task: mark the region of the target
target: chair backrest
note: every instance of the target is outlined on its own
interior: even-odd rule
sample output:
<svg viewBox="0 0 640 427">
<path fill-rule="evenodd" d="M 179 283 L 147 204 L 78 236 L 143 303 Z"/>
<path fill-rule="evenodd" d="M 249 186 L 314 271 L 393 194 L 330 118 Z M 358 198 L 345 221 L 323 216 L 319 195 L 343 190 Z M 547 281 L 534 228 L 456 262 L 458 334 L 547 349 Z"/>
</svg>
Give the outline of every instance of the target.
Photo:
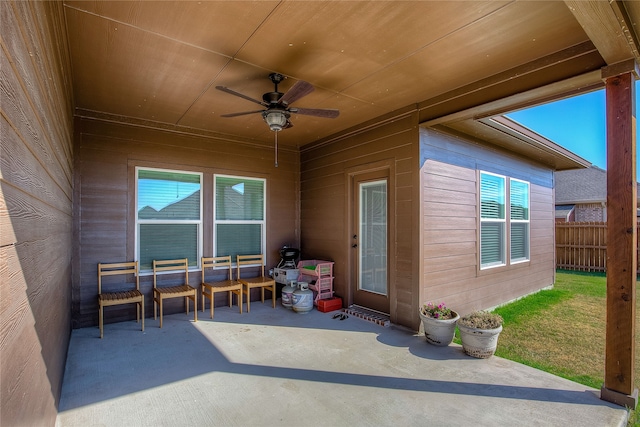
<svg viewBox="0 0 640 427">
<path fill-rule="evenodd" d="M 102 278 L 105 276 L 109 276 L 133 274 L 135 276 L 135 280 L 136 290 L 139 290 L 139 276 L 138 272 L 139 266 L 138 261 L 134 261 L 130 262 L 110 263 L 98 263 L 98 294 L 102 294 Z"/>
<path fill-rule="evenodd" d="M 258 266 L 260 269 L 260 277 L 264 277 L 264 256 L 261 254 L 257 254 L 255 255 L 237 255 L 237 279 L 240 279 L 241 275 L 240 274 L 241 268 L 248 267 L 254 267 Z"/>
<path fill-rule="evenodd" d="M 157 273 L 167 271 L 171 271 L 175 272 L 184 271 L 185 275 L 185 279 L 184 284 L 188 285 L 188 258 L 183 259 L 163 260 L 153 260 L 153 287 L 156 288 L 157 286 Z"/>
<path fill-rule="evenodd" d="M 202 257 L 202 283 L 205 283 L 205 271 L 208 267 L 214 270 L 218 268 L 227 267 L 228 269 L 228 280 L 233 280 L 231 256 L 209 257 Z"/>
</svg>

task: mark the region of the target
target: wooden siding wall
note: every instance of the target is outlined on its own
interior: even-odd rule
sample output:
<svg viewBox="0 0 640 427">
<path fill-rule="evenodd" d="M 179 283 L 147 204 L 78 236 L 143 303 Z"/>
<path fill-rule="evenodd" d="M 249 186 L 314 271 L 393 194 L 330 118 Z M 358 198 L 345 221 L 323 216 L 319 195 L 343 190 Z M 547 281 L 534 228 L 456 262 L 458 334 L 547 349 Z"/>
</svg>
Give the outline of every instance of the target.
<svg viewBox="0 0 640 427">
<path fill-rule="evenodd" d="M 274 167 L 273 147 L 187 133 L 189 129 L 177 128 L 172 131 L 156 129 L 134 124 L 120 124 L 94 118 L 77 119 L 76 155 L 74 232 L 78 243 L 74 257 L 73 300 L 73 328 L 97 325 L 97 263 L 102 262 L 114 262 L 135 259 L 135 166 L 203 172 L 203 256 L 213 256 L 213 175 L 217 173 L 262 178 L 266 178 L 267 194 L 267 268 L 275 267 L 280 259 L 278 250 L 285 244 L 296 247 L 299 243 L 299 155 L 297 150 L 281 149 L 279 155 L 279 168 Z M 109 307 L 105 312 L 105 323 L 135 319 L 134 306 Z M 147 317 L 153 317 L 152 276 L 144 274 L 141 278 L 141 290 L 146 296 Z M 181 312 L 184 306 L 182 299 L 165 301 L 165 313 Z M 198 286 L 201 277 L 199 271 L 190 273 L 189 284 Z M 226 295 L 220 292 L 215 305 L 226 304 Z"/>
<path fill-rule="evenodd" d="M 73 165 L 72 146 L 73 124 L 69 64 L 62 6 L 61 2 L 41 2 L 1 1 L 0 6 L 0 101 L 0 335 L 0 423 L 4 426 L 55 425 L 70 333 L 71 258 L 72 250 L 72 187 Z"/>
<path fill-rule="evenodd" d="M 393 174 L 390 178 L 390 193 L 394 193 L 395 222 L 393 226 L 396 240 L 389 242 L 390 276 L 390 312 L 392 322 L 417 329 L 415 315 L 418 302 L 417 250 L 418 240 L 416 223 L 418 216 L 417 193 L 418 141 L 417 114 L 412 114 L 374 126 L 365 131 L 338 139 L 319 147 L 303 148 L 301 154 L 301 245 L 302 257 L 310 259 L 324 259 L 334 261 L 334 290 L 347 304 L 351 303 L 349 285 L 351 247 L 348 191 L 350 170 L 366 171 L 383 163 L 390 165 Z"/>
<path fill-rule="evenodd" d="M 421 169 L 422 189 L 422 230 L 423 236 L 420 296 L 421 301 L 444 302 L 462 315 L 475 310 L 491 308 L 536 291 L 553 284 L 555 271 L 554 248 L 554 212 L 552 171 L 502 152 L 484 148 L 432 130 L 421 129 L 421 152 L 424 162 Z M 478 267 L 477 170 L 483 170 L 530 181 L 531 185 L 530 205 L 531 225 L 530 262 L 480 271 Z"/>
</svg>

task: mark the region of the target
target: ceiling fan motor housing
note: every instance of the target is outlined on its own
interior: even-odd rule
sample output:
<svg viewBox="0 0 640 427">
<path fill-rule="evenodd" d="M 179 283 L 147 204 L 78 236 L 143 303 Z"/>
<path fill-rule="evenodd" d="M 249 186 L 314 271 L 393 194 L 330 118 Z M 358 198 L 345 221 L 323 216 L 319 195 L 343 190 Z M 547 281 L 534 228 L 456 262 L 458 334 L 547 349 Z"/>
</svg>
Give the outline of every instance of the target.
<svg viewBox="0 0 640 427">
<path fill-rule="evenodd" d="M 262 98 L 264 102 L 270 104 L 270 105 L 275 104 L 277 104 L 279 99 L 283 96 L 282 92 L 275 91 L 273 92 L 268 92 L 264 94 Z"/>
</svg>

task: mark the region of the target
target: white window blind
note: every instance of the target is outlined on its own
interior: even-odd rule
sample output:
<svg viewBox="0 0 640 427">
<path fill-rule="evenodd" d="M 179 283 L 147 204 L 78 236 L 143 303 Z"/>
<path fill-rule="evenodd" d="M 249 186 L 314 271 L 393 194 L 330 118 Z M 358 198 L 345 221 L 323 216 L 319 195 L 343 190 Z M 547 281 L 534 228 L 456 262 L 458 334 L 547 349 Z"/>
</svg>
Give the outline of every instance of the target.
<svg viewBox="0 0 640 427">
<path fill-rule="evenodd" d="M 214 202 L 215 206 L 214 231 L 214 244 L 216 256 L 222 256 L 231 255 L 233 260 L 238 255 L 247 255 L 264 253 L 265 235 L 265 180 L 261 179 L 231 176 L 215 175 L 214 180 L 215 193 Z"/>
<path fill-rule="evenodd" d="M 529 206 L 529 183 L 511 178 L 510 183 L 510 236 L 511 258 L 512 263 L 525 261 L 529 259 L 529 233 L 530 229 Z"/>
<path fill-rule="evenodd" d="M 198 266 L 201 249 L 202 212 L 201 205 L 201 174 L 167 170 L 136 168 L 136 195 L 137 199 L 136 220 L 136 248 L 141 270 L 152 270 L 152 260 L 187 258 L 190 266 Z"/>
<path fill-rule="evenodd" d="M 480 172 L 480 258 L 481 268 L 485 268 L 503 265 L 506 263 L 506 241 L 505 237 L 506 231 L 505 198 L 505 188 L 506 178 L 501 176 L 484 172 Z"/>
</svg>

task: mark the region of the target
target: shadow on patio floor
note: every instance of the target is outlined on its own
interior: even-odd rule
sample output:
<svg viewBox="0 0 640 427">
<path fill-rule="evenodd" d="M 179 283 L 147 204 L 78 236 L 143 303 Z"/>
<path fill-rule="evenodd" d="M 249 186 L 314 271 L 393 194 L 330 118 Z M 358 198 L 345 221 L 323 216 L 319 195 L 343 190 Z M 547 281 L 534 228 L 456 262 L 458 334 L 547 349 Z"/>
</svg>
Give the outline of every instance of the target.
<svg viewBox="0 0 640 427">
<path fill-rule="evenodd" d="M 147 319 L 145 333 L 140 332 L 135 321 L 106 325 L 104 340 L 100 340 L 98 328 L 73 330 L 57 424 L 61 426 L 110 425 L 395 425 L 399 423 L 477 425 L 624 425 L 626 410 L 599 400 L 597 391 L 528 367 L 495 357 L 483 360 L 466 357 L 457 345 L 441 348 L 428 345 L 422 337 L 395 326 L 387 328 L 352 317 L 344 320 L 333 319 L 333 314 L 316 311 L 303 315 L 278 307 L 256 303 L 249 314 L 239 314 L 236 308 L 219 307 L 214 320 L 209 319 L 206 311 L 195 324 L 184 314 L 165 316 L 164 327 L 159 330 L 157 321 Z"/>
</svg>

